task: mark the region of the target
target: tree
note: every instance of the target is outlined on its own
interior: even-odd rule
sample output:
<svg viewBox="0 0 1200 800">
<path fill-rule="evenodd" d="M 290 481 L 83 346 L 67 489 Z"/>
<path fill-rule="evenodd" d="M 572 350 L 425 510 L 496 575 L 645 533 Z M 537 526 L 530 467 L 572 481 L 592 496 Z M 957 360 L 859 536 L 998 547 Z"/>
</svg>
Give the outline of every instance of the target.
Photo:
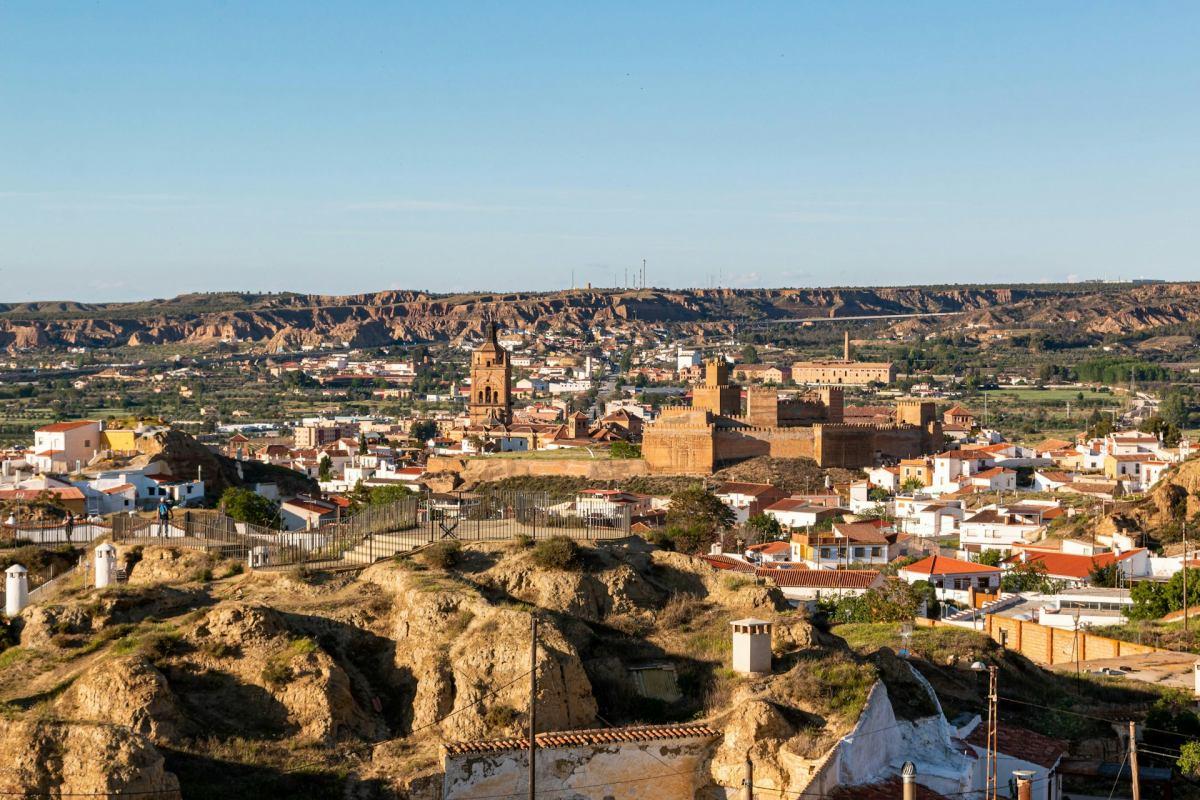
<svg viewBox="0 0 1200 800">
<path fill-rule="evenodd" d="M 1170 447 L 1177 446 L 1182 438 L 1180 428 L 1157 414 L 1146 419 L 1138 426 L 1138 430 L 1161 438 L 1165 446 Z"/>
<path fill-rule="evenodd" d="M 1176 763 L 1181 772 L 1193 778 L 1200 777 L 1200 741 L 1189 741 L 1183 743 L 1180 748 L 1180 756 Z"/>
<path fill-rule="evenodd" d="M 1134 605 L 1125 614 L 1132 619 L 1157 619 L 1170 612 L 1182 609 L 1184 605 L 1184 594 L 1183 590 L 1184 570 L 1179 570 L 1165 584 L 1146 581 L 1134 583 L 1130 595 Z M 1187 570 L 1188 598 L 1189 607 L 1200 606 L 1200 570 L 1191 568 Z"/>
<path fill-rule="evenodd" d="M 1003 559 L 1003 555 L 1000 550 L 992 549 L 986 549 L 981 552 L 978 561 L 982 565 L 998 567 Z"/>
<path fill-rule="evenodd" d="M 897 579 L 889 579 L 880 587 L 871 589 L 858 596 L 841 598 L 837 603 L 832 614 L 834 621 L 841 623 L 865 622 L 870 623 L 908 621 L 915 616 L 920 602 L 925 596 L 928 590 L 924 588 L 919 589 Z"/>
<path fill-rule="evenodd" d="M 1089 571 L 1089 583 L 1093 586 L 1103 588 L 1115 588 L 1119 585 L 1120 573 L 1117 564 L 1115 562 L 1104 565 L 1100 564 L 1094 564 L 1093 568 Z"/>
<path fill-rule="evenodd" d="M 323 482 L 327 482 L 332 480 L 332 465 L 331 460 L 328 454 L 323 453 L 319 459 L 318 476 L 318 481 Z"/>
<path fill-rule="evenodd" d="M 271 500 L 251 490 L 235 487 L 228 487 L 221 496 L 219 506 L 224 513 L 234 520 L 272 528 L 278 527 L 279 520 L 277 507 Z"/>
<path fill-rule="evenodd" d="M 1101 414 L 1099 410 L 1094 410 L 1088 419 L 1088 426 L 1086 431 L 1088 438 L 1102 438 L 1113 431 L 1111 416 Z"/>
<path fill-rule="evenodd" d="M 358 448 L 358 455 L 366 455 L 368 451 L 367 439 L 365 433 L 360 433 L 359 437 Z"/>
<path fill-rule="evenodd" d="M 628 374 L 632 369 L 634 354 L 634 348 L 632 343 L 624 352 L 619 362 L 619 370 L 621 374 Z"/>
<path fill-rule="evenodd" d="M 1160 405 L 1159 413 L 1164 421 L 1178 429 L 1188 427 L 1192 397 L 1189 390 L 1174 388 L 1167 392 Z"/>
<path fill-rule="evenodd" d="M 705 552 L 710 544 L 714 541 L 713 532 L 700 526 L 669 525 L 668 527 L 656 533 L 650 540 L 654 543 L 667 549 L 672 549 L 683 553 L 696 554 Z"/>
<path fill-rule="evenodd" d="M 694 487 L 674 493 L 671 497 L 667 517 L 668 524 L 682 528 L 697 529 L 711 535 L 717 531 L 730 528 L 736 520 L 734 512 L 713 494 L 701 487 Z"/>
<path fill-rule="evenodd" d="M 1061 583 L 1048 577 L 1044 566 L 1037 562 L 1018 564 L 1004 575 L 1001 582 L 1002 591 L 1014 593 L 1027 592 L 1035 592 L 1045 594 L 1055 594 L 1060 587 Z"/>
<path fill-rule="evenodd" d="M 401 484 L 390 484 L 390 485 L 371 487 L 367 496 L 367 504 L 373 506 L 388 505 L 411 496 L 414 492 L 408 487 Z"/>
<path fill-rule="evenodd" d="M 432 420 L 415 420 L 410 427 L 410 436 L 414 439 L 423 444 L 437 436 L 438 430 L 437 424 Z"/>
<path fill-rule="evenodd" d="M 642 454 L 639 446 L 625 441 L 615 441 L 610 446 L 610 456 L 615 459 L 633 459 L 640 458 Z"/>
<path fill-rule="evenodd" d="M 758 513 L 747 520 L 746 526 L 747 530 L 754 533 L 759 541 L 776 540 L 782 535 L 782 527 L 779 522 L 774 516 L 763 513 Z"/>
<path fill-rule="evenodd" d="M 900 489 L 902 493 L 910 493 L 918 491 L 924 488 L 925 484 L 919 477 L 911 476 L 902 482 Z"/>
<path fill-rule="evenodd" d="M 740 357 L 742 362 L 746 364 L 757 364 L 759 360 L 759 354 L 756 347 L 752 344 L 748 343 L 741 350 Z"/>
</svg>

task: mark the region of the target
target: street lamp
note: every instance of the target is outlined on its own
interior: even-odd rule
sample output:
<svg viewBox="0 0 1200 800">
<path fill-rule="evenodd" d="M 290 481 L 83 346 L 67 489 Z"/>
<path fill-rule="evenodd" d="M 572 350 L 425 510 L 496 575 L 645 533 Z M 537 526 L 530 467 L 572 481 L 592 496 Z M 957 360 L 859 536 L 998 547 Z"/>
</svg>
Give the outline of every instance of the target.
<svg viewBox="0 0 1200 800">
<path fill-rule="evenodd" d="M 971 664 L 971 670 L 978 672 L 987 672 L 989 679 L 987 733 L 986 780 L 984 800 L 997 800 L 997 751 L 998 747 L 997 724 L 998 719 L 997 706 L 998 702 L 997 683 L 998 669 L 993 665 L 987 665 L 980 661 L 976 661 Z"/>
</svg>

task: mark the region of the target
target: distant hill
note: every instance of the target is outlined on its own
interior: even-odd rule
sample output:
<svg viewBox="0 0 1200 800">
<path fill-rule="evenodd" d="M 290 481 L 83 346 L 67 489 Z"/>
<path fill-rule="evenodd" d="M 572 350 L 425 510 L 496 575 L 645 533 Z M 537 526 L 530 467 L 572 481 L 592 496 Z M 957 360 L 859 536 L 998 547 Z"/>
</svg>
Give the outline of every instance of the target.
<svg viewBox="0 0 1200 800">
<path fill-rule="evenodd" d="M 956 316 L 904 321 L 895 324 L 932 330 L 941 326 L 1071 328 L 1087 334 L 1126 334 L 1200 321 L 1200 283 L 1164 283 L 1147 285 L 1111 284 L 841 288 L 666 290 L 582 290 L 541 293 L 480 293 L 445 295 L 416 291 L 394 291 L 342 296 L 219 292 L 128 303 L 86 303 L 65 301 L 0 304 L 0 347 L 105 346 L 214 342 L 232 338 L 282 347 L 345 341 L 357 346 L 377 346 L 395 342 L 450 341 L 480 334 L 486 322 L 495 321 L 506 327 L 581 332 L 599 326 L 651 327 L 670 324 L 694 331 L 726 332 L 747 322 L 955 311 Z"/>
</svg>

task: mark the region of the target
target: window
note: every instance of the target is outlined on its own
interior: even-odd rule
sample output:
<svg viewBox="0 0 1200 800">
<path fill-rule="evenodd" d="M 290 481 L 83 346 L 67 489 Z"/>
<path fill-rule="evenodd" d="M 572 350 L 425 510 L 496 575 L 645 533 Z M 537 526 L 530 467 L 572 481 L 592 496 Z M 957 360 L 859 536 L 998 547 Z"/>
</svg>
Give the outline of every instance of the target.
<svg viewBox="0 0 1200 800">
<path fill-rule="evenodd" d="M 970 588 L 971 580 L 968 578 L 954 578 L 954 588 L 957 590 L 966 590 Z"/>
<path fill-rule="evenodd" d="M 877 546 L 871 548 L 871 557 L 876 558 L 881 557 L 882 553 L 882 548 Z"/>
</svg>

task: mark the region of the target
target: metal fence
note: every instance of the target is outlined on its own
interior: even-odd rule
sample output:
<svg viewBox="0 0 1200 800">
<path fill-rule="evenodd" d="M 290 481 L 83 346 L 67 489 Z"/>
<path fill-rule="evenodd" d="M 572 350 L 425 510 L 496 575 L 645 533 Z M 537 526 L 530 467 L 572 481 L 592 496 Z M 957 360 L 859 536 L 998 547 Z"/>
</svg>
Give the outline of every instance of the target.
<svg viewBox="0 0 1200 800">
<path fill-rule="evenodd" d="M 414 495 L 384 506 L 369 506 L 344 518 L 310 529 L 283 531 L 235 521 L 223 515 L 181 513 L 165 523 L 152 519 L 123 516 L 113 518 L 113 540 L 120 543 L 165 544 L 246 559 L 253 568 L 360 566 L 445 539 L 468 541 L 498 541 L 525 536 L 536 540 L 561 535 L 583 540 L 616 539 L 629 535 L 631 512 L 627 505 L 597 501 L 552 503 L 547 493 L 511 492 L 482 496 L 463 493 Z"/>
<path fill-rule="evenodd" d="M 0 524 L 0 537 L 5 541 L 15 543 L 27 542 L 31 544 L 47 545 L 64 544 L 86 544 L 109 533 L 110 527 L 105 523 L 78 521 L 70 526 L 63 524 L 46 524 L 23 522 Z"/>
</svg>

